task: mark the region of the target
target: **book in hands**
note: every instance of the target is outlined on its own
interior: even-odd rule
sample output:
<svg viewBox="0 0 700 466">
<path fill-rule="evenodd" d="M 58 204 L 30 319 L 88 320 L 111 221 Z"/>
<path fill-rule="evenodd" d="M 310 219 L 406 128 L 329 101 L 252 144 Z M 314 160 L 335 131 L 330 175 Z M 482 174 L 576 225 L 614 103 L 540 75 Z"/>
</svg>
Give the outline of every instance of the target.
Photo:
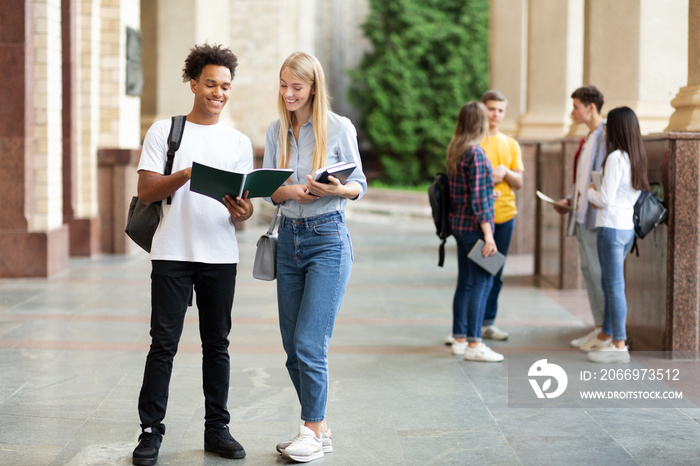
<svg viewBox="0 0 700 466">
<path fill-rule="evenodd" d="M 242 197 L 244 192 L 248 191 L 248 198 L 261 197 L 269 197 L 286 181 L 293 172 L 293 169 L 281 169 L 263 168 L 254 170 L 248 173 L 238 173 L 214 168 L 193 161 L 190 183 L 190 190 L 212 198 L 222 203 L 225 195 L 229 195 L 235 199 L 238 196 Z"/>
<path fill-rule="evenodd" d="M 356 163 L 352 162 L 341 162 L 325 167 L 321 168 L 314 173 L 313 180 L 322 183 L 330 183 L 328 176 L 333 176 L 339 180 L 341 184 L 345 184 L 347 180 L 356 167 Z"/>
<path fill-rule="evenodd" d="M 600 171 L 592 171 L 591 174 L 592 180 L 595 190 L 600 191 L 602 183 L 602 172 Z"/>
<path fill-rule="evenodd" d="M 560 204 L 556 201 L 538 190 L 536 190 L 536 194 L 538 198 L 550 204 L 567 209 L 574 211 L 576 210 L 575 207 L 568 205 L 564 205 Z"/>
<path fill-rule="evenodd" d="M 492 275 L 498 274 L 505 262 L 505 257 L 502 253 L 498 252 L 490 256 L 486 257 L 483 256 L 482 250 L 484 246 L 484 240 L 479 239 L 468 254 L 468 258 L 487 272 Z"/>
</svg>

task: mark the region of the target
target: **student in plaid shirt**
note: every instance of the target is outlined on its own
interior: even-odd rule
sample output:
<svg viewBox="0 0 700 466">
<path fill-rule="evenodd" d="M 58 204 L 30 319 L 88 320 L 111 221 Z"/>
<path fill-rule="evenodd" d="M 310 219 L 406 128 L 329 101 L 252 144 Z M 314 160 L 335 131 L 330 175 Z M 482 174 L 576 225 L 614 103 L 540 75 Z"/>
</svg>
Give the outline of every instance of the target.
<svg viewBox="0 0 700 466">
<path fill-rule="evenodd" d="M 479 144 L 488 129 L 487 108 L 481 102 L 469 102 L 461 108 L 455 130 L 447 149 L 446 165 L 450 188 L 450 223 L 457 242 L 458 258 L 458 280 L 453 302 L 453 335 L 452 354 L 463 355 L 465 360 L 499 362 L 504 359 L 503 355 L 493 351 L 482 342 L 481 331 L 487 298 L 492 285 L 493 277 L 467 258 L 469 252 L 479 239 L 485 241 L 481 253 L 485 256 L 493 255 L 497 250 L 493 235 L 494 227 L 494 200 L 493 181 L 491 165 Z"/>
</svg>

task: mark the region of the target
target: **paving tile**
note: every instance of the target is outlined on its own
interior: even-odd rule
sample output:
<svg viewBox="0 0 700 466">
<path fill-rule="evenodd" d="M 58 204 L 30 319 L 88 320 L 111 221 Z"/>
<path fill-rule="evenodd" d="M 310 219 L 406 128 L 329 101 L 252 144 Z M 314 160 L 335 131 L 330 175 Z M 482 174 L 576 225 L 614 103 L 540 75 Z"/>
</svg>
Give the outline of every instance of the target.
<svg viewBox="0 0 700 466">
<path fill-rule="evenodd" d="M 442 343 L 450 330 L 456 266 L 454 243 L 448 242 L 446 267 L 437 267 L 437 242 L 431 222 L 360 214 L 349 215 L 355 258 L 354 269 L 329 351 L 330 379 L 328 413 L 335 451 L 313 463 L 320 465 L 478 465 L 641 464 L 700 464 L 700 409 L 691 401 L 666 409 L 509 408 L 508 403 L 508 356 L 531 350 L 568 350 L 568 341 L 585 333 L 590 325 L 585 291 L 534 287 L 530 273 L 532 256 L 509 257 L 497 324 L 511 333 L 507 342 L 487 342 L 507 357 L 499 364 L 467 362 Z M 128 465 L 139 434 L 137 402 L 149 342 L 149 259 L 139 250 L 133 254 L 71 259 L 69 269 L 50 279 L 0 280 L 0 465 Z M 240 231 L 241 256 L 230 339 L 231 375 L 229 402 L 231 432 L 247 449 L 246 465 L 289 464 L 276 453 L 274 445 L 295 435 L 300 423 L 300 405 L 287 373 L 278 329 L 275 284 L 252 279 L 251 270 L 254 244 L 266 226 Z M 197 308 L 189 308 L 172 378 L 165 436 L 159 464 L 191 466 L 232 464 L 228 460 L 203 452 L 204 410 Z M 696 385 L 692 376 L 698 365 L 688 364 L 685 391 Z"/>
</svg>

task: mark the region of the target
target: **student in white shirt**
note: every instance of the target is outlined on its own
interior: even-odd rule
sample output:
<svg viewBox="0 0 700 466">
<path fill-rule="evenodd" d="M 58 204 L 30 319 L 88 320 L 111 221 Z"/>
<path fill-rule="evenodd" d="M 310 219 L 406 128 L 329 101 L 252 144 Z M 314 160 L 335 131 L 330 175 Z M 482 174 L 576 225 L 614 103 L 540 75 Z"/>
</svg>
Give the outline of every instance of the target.
<svg viewBox="0 0 700 466">
<path fill-rule="evenodd" d="M 245 449 L 231 436 L 228 425 L 231 417 L 227 407 L 230 378 L 229 335 L 232 324 L 232 310 L 239 252 L 233 220 L 244 221 L 253 215 L 253 206 L 246 193 L 241 197 L 225 196 L 220 202 L 189 190 L 192 162 L 198 162 L 226 170 L 247 172 L 253 168 L 253 149 L 249 138 L 219 119 L 229 97 L 238 60 L 231 50 L 220 45 L 194 45 L 185 61 L 183 76 L 193 94 L 193 108 L 187 115 L 181 144 L 173 160 L 172 173 L 164 176 L 170 120 L 156 121 L 146 134 L 138 167 L 138 196 L 146 205 L 171 197 L 172 203 L 163 202 L 160 222 L 153 238 L 152 250 L 150 348 L 147 356 L 138 406 L 142 432 L 132 458 L 133 465 L 148 466 L 156 464 L 165 428 L 165 418 L 172 370 L 188 307 L 194 293 L 199 316 L 199 328 L 202 345 L 202 371 L 204 402 L 204 449 L 225 458 L 238 459 L 245 457 Z"/>
<path fill-rule="evenodd" d="M 608 113 L 606 127 L 607 155 L 603 165 L 603 176 L 601 186 L 597 190 L 592 183 L 587 192 L 589 202 L 599 209 L 596 220 L 597 234 L 597 243 L 605 302 L 604 323 L 601 331 L 591 348 L 588 358 L 595 362 L 606 363 L 627 363 L 630 359 L 626 343 L 626 323 L 627 307 L 624 286 L 624 261 L 634 239 L 633 209 L 641 190 L 647 190 L 649 186 L 647 176 L 647 162 L 638 121 L 634 111 L 627 107 L 618 107 Z"/>
<path fill-rule="evenodd" d="M 587 190 L 592 180 L 591 171 L 601 171 L 603 161 L 607 154 L 604 127 L 605 121 L 600 112 L 604 103 L 603 93 L 594 86 L 588 85 L 576 89 L 571 96 L 573 103 L 571 118 L 575 124 L 585 124 L 590 132 L 581 142 L 579 149 L 574 156 L 573 179 L 571 194 L 565 198 L 558 201 L 554 208 L 560 215 L 568 214 L 566 235 L 576 237 L 579 247 L 579 264 L 586 288 L 590 308 L 594 324 L 594 328 L 582 336 L 571 340 L 570 345 L 585 351 L 589 345 L 601 331 L 604 317 L 604 295 L 601 284 L 601 273 L 597 248 L 597 232 L 595 225 L 597 209 L 591 208 L 587 198 Z"/>
</svg>

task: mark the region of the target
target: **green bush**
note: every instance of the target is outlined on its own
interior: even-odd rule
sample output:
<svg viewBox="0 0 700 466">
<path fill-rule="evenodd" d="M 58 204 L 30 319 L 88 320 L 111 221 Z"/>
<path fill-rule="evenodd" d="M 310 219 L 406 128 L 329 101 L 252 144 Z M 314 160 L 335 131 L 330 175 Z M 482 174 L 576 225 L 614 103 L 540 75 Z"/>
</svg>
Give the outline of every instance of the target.
<svg viewBox="0 0 700 466">
<path fill-rule="evenodd" d="M 369 0 L 370 8 L 363 30 L 372 45 L 372 51 L 365 54 L 358 68 L 350 73 L 352 80 L 348 98 L 363 116 L 360 125 L 362 133 L 370 142 L 373 152 L 383 166 L 385 184 L 417 184 L 431 178 L 435 171 L 444 170 L 445 149 L 452 135 L 460 107 L 469 100 L 478 100 L 488 85 L 488 0 Z"/>
</svg>

